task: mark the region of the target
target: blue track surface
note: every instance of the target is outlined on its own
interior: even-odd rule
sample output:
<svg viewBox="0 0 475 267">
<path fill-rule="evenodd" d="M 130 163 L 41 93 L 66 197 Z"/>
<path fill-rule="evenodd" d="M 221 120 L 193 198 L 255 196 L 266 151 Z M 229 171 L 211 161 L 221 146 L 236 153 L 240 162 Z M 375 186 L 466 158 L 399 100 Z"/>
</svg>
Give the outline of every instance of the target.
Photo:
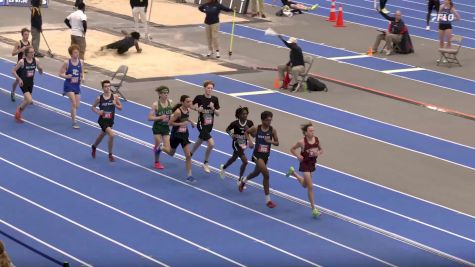
<svg viewBox="0 0 475 267">
<path fill-rule="evenodd" d="M 377 266 L 390 264 L 406 266 L 457 266 L 457 263 L 327 214 L 316 220 L 310 218 L 308 208 L 286 199 L 273 196 L 279 207 L 271 211 L 265 207 L 262 190 L 251 186 L 242 194 L 237 193 L 235 182 L 229 179 L 223 180 L 194 168 L 194 175 L 198 180 L 196 187 L 183 182 L 183 161 L 163 156 L 164 172 L 151 169 L 151 151 L 149 147 L 118 137 L 115 141 L 115 153 L 120 159 L 111 165 L 103 152 L 94 160 L 90 158 L 90 144 L 99 130 L 87 124 L 81 124 L 81 130 L 71 130 L 68 118 L 36 105 L 29 108 L 24 115 L 26 119 L 37 124 L 16 124 L 11 117 L 16 106 L 3 96 L 0 100 L 0 142 L 0 168 L 3 174 L 0 178 L 0 218 L 90 264 L 121 266 L 153 266 L 159 264 L 143 257 L 140 253 L 171 266 L 189 266 L 190 259 L 198 266 L 227 266 L 239 264 L 250 266 L 307 266 L 311 265 L 336 266 L 351 262 L 359 266 Z M 357 179 L 349 175 L 326 168 L 319 168 L 315 177 L 317 205 L 413 241 L 466 261 L 475 262 L 475 219 Z M 115 129 L 145 142 L 151 140 L 151 131 L 145 119 L 149 108 L 132 103 L 125 103 L 123 113 L 116 117 Z M 280 174 L 296 161 L 287 155 L 274 151 L 270 160 L 272 189 L 305 201 L 306 193 L 295 181 Z M 36 102 L 67 111 L 70 104 L 60 95 L 61 79 L 45 75 L 37 77 L 36 83 L 43 88 L 35 87 L 34 96 Z M 216 151 L 210 162 L 215 167 L 225 160 L 224 153 L 230 153 L 229 136 L 215 131 Z M 79 116 L 94 123 L 97 118 L 86 104 L 92 102 L 99 92 L 83 87 Z M 79 267 L 78 263 L 43 246 L 38 247 L 45 252 Z M 11 83 L 9 78 L 0 75 L 0 87 L 4 93 Z M 28 202 L 27 199 L 76 222 L 75 224 Z M 219 89 L 236 84 L 227 84 L 224 78 L 214 77 Z M 39 257 L 24 249 L 17 256 L 31 258 Z M 358 117 L 348 117 L 348 124 L 358 124 Z M 236 175 L 238 164 L 228 170 Z M 196 159 L 202 158 L 203 150 L 196 152 Z M 29 240 L 30 245 L 39 246 L 36 242 Z M 190 138 L 197 138 L 194 129 Z M 107 240 L 105 236 L 121 244 Z M 417 138 L 411 134 L 408 139 Z"/>
</svg>

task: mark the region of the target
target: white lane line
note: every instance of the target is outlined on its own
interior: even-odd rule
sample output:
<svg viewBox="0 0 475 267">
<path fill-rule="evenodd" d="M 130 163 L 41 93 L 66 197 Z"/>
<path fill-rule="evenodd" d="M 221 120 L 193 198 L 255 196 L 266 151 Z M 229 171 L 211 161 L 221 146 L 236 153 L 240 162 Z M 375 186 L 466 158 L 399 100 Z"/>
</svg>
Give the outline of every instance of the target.
<svg viewBox="0 0 475 267">
<path fill-rule="evenodd" d="M 416 67 L 412 68 L 410 68 L 396 69 L 380 71 L 387 74 L 401 73 L 404 72 L 410 72 L 426 70 L 427 69 Z"/>
</svg>

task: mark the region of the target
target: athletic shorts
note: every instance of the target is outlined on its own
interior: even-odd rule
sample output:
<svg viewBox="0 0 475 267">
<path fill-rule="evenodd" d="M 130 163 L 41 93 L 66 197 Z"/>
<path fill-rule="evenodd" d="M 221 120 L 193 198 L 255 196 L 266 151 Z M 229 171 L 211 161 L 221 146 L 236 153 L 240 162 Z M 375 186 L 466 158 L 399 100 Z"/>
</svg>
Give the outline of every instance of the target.
<svg viewBox="0 0 475 267">
<path fill-rule="evenodd" d="M 208 125 L 203 127 L 198 124 L 197 128 L 199 132 L 199 138 L 204 141 L 208 141 L 211 137 L 212 138 L 211 134 L 210 134 L 212 130 L 212 124 L 211 127 L 209 126 Z"/>
<path fill-rule="evenodd" d="M 263 159 L 265 164 L 267 165 L 267 164 L 269 157 L 270 156 L 263 156 L 255 155 L 255 153 L 252 157 L 252 161 L 256 163 L 257 163 L 258 159 Z"/>
<path fill-rule="evenodd" d="M 35 86 L 31 85 L 25 85 L 25 84 L 21 87 L 20 87 L 23 93 L 24 94 L 28 92 L 28 93 L 32 94 L 33 90 L 33 87 Z"/>
<path fill-rule="evenodd" d="M 190 142 L 188 138 L 178 138 L 171 136 L 170 141 L 170 145 L 172 149 L 176 149 L 180 144 L 183 149 L 186 145 L 190 144 Z"/>
<path fill-rule="evenodd" d="M 78 86 L 77 88 L 68 86 L 65 86 L 63 90 L 64 92 L 65 93 L 72 92 L 76 95 L 80 94 L 80 87 Z"/>
<path fill-rule="evenodd" d="M 452 25 L 450 24 L 439 24 L 439 30 L 445 30 L 452 29 Z"/>
<path fill-rule="evenodd" d="M 316 166 L 314 162 L 312 161 L 302 161 L 301 163 L 300 161 L 299 170 L 301 172 L 314 172 L 316 170 Z"/>
<path fill-rule="evenodd" d="M 114 124 L 114 121 L 110 119 L 104 119 L 100 118 L 98 121 L 99 125 L 100 126 L 102 131 L 105 132 L 106 132 L 107 127 L 108 128 L 112 128 Z"/>
<path fill-rule="evenodd" d="M 170 135 L 170 127 L 167 125 L 156 125 L 154 124 L 152 128 L 152 131 L 154 135 L 161 135 L 165 136 L 166 135 Z"/>
</svg>

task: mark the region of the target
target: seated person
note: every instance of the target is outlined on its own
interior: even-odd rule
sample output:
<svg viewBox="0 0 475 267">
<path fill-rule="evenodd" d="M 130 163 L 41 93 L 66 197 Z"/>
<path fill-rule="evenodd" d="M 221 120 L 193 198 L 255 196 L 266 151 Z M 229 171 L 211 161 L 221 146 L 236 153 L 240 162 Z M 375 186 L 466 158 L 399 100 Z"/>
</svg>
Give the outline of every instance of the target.
<svg viewBox="0 0 475 267">
<path fill-rule="evenodd" d="M 102 51 L 105 49 L 117 49 L 117 53 L 119 54 L 123 54 L 127 52 L 132 46 L 135 46 L 137 53 L 141 53 L 142 49 L 139 47 L 139 43 L 140 35 L 138 32 L 133 32 L 129 34 L 125 31 L 121 31 L 125 36 L 124 38 L 120 40 L 105 46 L 102 46 L 100 50 Z"/>
<path fill-rule="evenodd" d="M 291 75 L 291 80 L 289 85 L 294 93 L 298 89 L 297 87 L 299 80 L 301 76 L 305 71 L 305 65 L 303 53 L 301 47 L 297 43 L 297 39 L 293 37 L 289 37 L 288 41 L 284 40 L 282 35 L 277 35 L 278 38 L 283 41 L 284 45 L 290 49 L 290 56 L 289 54 L 290 59 L 288 63 L 280 65 L 278 67 L 279 80 L 283 82 L 280 89 L 287 89 L 284 84 L 285 74 L 286 71 L 290 71 Z"/>
<path fill-rule="evenodd" d="M 290 17 L 294 14 L 297 13 L 301 14 L 303 10 L 304 11 L 315 10 L 320 5 L 316 4 L 309 7 L 305 6 L 305 5 L 287 0 L 281 0 L 283 6 L 282 10 L 279 11 L 275 14 L 278 16 L 285 16 L 283 15 Z M 272 1 L 275 2 L 275 0 Z"/>
<path fill-rule="evenodd" d="M 392 54 L 395 46 L 399 46 L 402 42 L 405 35 L 407 36 L 404 41 L 407 46 L 407 41 L 411 42 L 410 41 L 407 28 L 401 18 L 401 12 L 396 10 L 395 17 L 391 17 L 382 12 L 378 10 L 381 15 L 385 18 L 390 21 L 389 28 L 388 26 L 388 31 L 380 33 L 377 37 L 373 46 L 373 51 L 378 51 L 379 44 L 383 40 L 385 40 L 387 44 L 384 52 L 388 55 Z M 405 52 L 408 53 L 413 52 L 412 47 L 412 43 L 410 46 L 410 52 Z"/>
</svg>

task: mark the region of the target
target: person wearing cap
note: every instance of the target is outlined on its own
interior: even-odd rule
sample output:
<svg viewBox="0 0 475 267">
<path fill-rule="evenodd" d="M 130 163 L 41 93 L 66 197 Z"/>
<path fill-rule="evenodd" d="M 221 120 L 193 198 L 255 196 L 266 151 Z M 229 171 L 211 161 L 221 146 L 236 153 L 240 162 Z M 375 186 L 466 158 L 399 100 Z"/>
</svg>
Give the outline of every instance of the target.
<svg viewBox="0 0 475 267">
<path fill-rule="evenodd" d="M 280 65 L 278 67 L 279 80 L 282 81 L 281 89 L 285 89 L 284 84 L 285 72 L 290 70 L 291 74 L 291 80 L 289 84 L 294 92 L 298 83 L 298 80 L 305 71 L 305 66 L 303 53 L 301 47 L 297 43 L 297 38 L 291 37 L 286 41 L 281 34 L 277 37 L 282 40 L 285 45 L 290 49 L 290 60 L 288 63 Z"/>
<path fill-rule="evenodd" d="M 117 50 L 117 53 L 121 55 L 127 52 L 131 47 L 135 46 L 137 53 L 141 53 L 143 51 L 142 50 L 139 46 L 140 33 L 136 32 L 129 33 L 125 31 L 121 31 L 125 36 L 124 38 L 120 40 L 101 47 L 100 50 L 102 51 L 105 49 L 113 49 Z"/>
<path fill-rule="evenodd" d="M 168 86 L 160 86 L 154 90 L 158 93 L 159 97 L 157 101 L 153 102 L 151 109 L 148 116 L 148 120 L 153 122 L 152 132 L 153 132 L 155 142 L 154 151 L 155 163 L 154 167 L 157 169 L 164 169 L 164 166 L 159 162 L 160 157 L 160 153 L 162 150 L 169 151 L 170 149 L 170 127 L 168 123 L 173 112 L 172 109 L 173 108 L 172 101 L 168 98 L 169 90 Z"/>
</svg>

